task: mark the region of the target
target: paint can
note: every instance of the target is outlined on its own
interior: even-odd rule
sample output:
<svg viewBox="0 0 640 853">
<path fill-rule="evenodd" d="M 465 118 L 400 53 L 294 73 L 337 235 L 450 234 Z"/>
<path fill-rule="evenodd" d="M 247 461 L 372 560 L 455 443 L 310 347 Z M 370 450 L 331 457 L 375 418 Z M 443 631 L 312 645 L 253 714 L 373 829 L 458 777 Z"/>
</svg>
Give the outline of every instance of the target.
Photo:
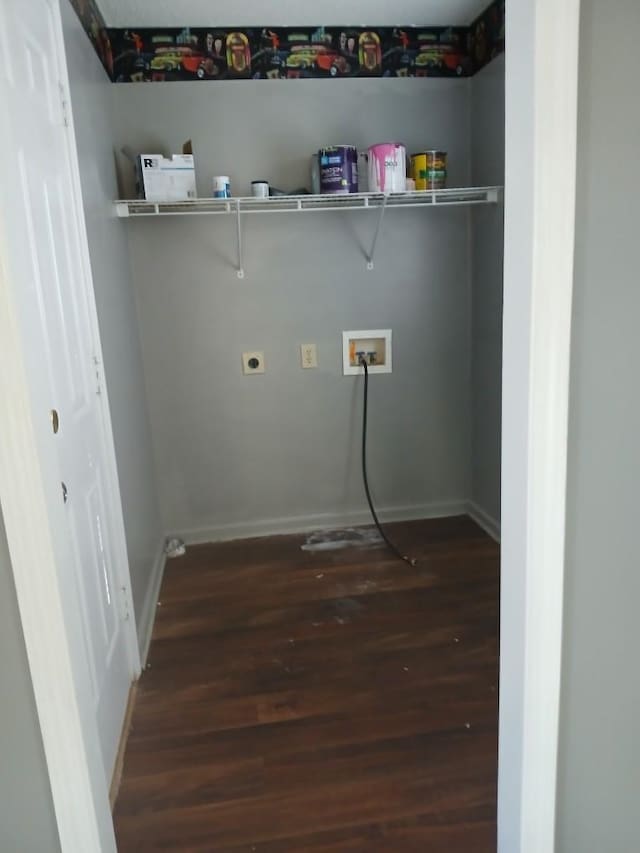
<svg viewBox="0 0 640 853">
<path fill-rule="evenodd" d="M 255 198 L 269 198 L 269 183 L 265 181 L 258 180 L 251 183 L 252 195 Z"/>
<path fill-rule="evenodd" d="M 321 148 L 318 152 L 320 194 L 346 194 L 358 192 L 358 154 L 356 146 L 344 145 Z"/>
<path fill-rule="evenodd" d="M 314 196 L 320 194 L 320 173 L 319 156 L 317 152 L 311 156 L 311 167 L 310 171 L 311 181 L 311 192 Z"/>
<path fill-rule="evenodd" d="M 231 198 L 230 180 L 229 176 L 213 176 L 213 198 Z"/>
<path fill-rule="evenodd" d="M 411 175 L 415 182 L 417 190 L 431 190 L 444 189 L 446 185 L 447 169 L 447 153 L 443 151 L 432 150 L 412 155 L 411 160 Z"/>
<path fill-rule="evenodd" d="M 368 151 L 368 160 L 369 192 L 393 193 L 406 191 L 406 150 L 404 145 L 397 143 L 381 143 L 370 147 Z"/>
</svg>

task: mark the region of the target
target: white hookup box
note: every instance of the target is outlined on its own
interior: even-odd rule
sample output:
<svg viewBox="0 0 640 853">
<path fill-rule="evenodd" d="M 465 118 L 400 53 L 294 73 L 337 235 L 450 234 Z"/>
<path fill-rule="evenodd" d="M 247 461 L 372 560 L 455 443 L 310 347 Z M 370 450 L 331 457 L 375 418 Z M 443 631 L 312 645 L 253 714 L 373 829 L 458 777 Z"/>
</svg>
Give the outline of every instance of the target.
<svg viewBox="0 0 640 853">
<path fill-rule="evenodd" d="M 196 184 L 194 158 L 193 154 L 180 154 L 167 158 L 159 154 L 139 154 L 136 160 L 136 178 L 138 197 L 151 201 L 182 201 L 196 198 Z"/>
</svg>

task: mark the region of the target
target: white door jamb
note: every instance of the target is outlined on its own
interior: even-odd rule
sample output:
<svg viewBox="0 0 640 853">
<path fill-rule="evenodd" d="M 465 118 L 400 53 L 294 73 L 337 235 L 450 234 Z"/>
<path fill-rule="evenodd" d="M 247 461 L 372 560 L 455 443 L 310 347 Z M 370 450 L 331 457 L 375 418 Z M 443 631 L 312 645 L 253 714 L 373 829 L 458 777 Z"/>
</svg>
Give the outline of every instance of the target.
<svg viewBox="0 0 640 853">
<path fill-rule="evenodd" d="M 580 0 L 529 0 L 507 6 L 504 336 L 503 363 L 502 542 L 499 779 L 498 798 L 498 848 L 501 853 L 549 853 L 554 849 L 562 628 L 571 315 L 573 277 Z"/>
</svg>

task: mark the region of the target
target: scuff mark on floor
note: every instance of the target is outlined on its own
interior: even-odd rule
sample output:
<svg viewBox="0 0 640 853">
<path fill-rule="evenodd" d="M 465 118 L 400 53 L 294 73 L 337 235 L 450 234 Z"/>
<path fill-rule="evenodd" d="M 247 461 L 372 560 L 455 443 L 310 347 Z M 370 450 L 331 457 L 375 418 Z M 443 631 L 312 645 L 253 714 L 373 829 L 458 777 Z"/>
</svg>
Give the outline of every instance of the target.
<svg viewBox="0 0 640 853">
<path fill-rule="evenodd" d="M 357 600 L 352 598 L 339 598 L 331 602 L 331 607 L 334 612 L 333 618 L 335 622 L 341 625 L 350 623 L 352 619 L 358 616 L 362 611 L 366 609 L 364 604 Z"/>
<path fill-rule="evenodd" d="M 301 546 L 301 550 L 305 551 L 314 552 L 337 550 L 349 548 L 371 548 L 378 547 L 383 541 L 380 535 L 375 527 L 366 527 L 362 528 L 350 528 L 318 531 L 309 535 L 306 540 Z"/>
<path fill-rule="evenodd" d="M 352 598 L 341 598 L 334 601 L 333 604 L 335 610 L 342 614 L 353 615 L 357 615 L 365 609 L 365 605 L 361 602 Z"/>
<path fill-rule="evenodd" d="M 357 583 L 356 586 L 358 593 L 363 594 L 377 589 L 378 585 L 375 581 L 372 581 L 368 579 L 365 580 Z"/>
</svg>

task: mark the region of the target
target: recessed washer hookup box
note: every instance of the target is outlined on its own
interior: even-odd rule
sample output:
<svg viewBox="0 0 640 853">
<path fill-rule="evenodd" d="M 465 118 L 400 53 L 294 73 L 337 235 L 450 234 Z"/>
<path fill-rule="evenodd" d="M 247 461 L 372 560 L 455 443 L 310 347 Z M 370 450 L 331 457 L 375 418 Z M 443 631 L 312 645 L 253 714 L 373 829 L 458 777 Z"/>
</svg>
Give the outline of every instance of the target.
<svg viewBox="0 0 640 853">
<path fill-rule="evenodd" d="M 136 159 L 136 185 L 138 197 L 151 201 L 183 201 L 197 198 L 194 157 L 190 149 L 190 145 L 186 144 L 182 154 L 177 154 L 168 158 L 160 154 L 139 154 Z"/>
</svg>

